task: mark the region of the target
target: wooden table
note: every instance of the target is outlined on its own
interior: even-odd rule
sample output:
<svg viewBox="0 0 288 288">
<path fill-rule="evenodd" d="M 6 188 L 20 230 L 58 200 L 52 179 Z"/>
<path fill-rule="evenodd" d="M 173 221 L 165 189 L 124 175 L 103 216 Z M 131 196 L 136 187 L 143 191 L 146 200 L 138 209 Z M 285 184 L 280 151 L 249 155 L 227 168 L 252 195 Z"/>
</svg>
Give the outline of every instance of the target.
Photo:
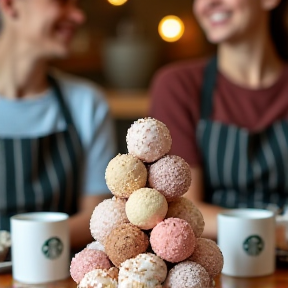
<svg viewBox="0 0 288 288">
<path fill-rule="evenodd" d="M 272 275 L 263 277 L 247 278 L 239 278 L 222 275 L 217 279 L 217 283 L 216 287 L 219 288 L 288 288 L 288 269 L 279 269 Z"/>
<path fill-rule="evenodd" d="M 76 288 L 77 286 L 75 282 L 70 278 L 67 279 L 62 281 L 53 282 L 45 284 L 33 285 L 25 285 L 12 280 L 12 275 L 10 274 L 0 274 L 0 288 L 31 288 L 29 287 L 38 288 Z"/>
<path fill-rule="evenodd" d="M 264 277 L 248 278 L 239 278 L 229 277 L 224 275 L 220 275 L 216 280 L 216 288 L 288 288 L 288 270 L 283 269 L 279 269 L 272 275 Z M 0 276 L 0 288 L 29 288 L 27 287 L 35 288 L 76 288 L 77 285 L 75 283 L 72 279 L 68 279 L 58 282 L 40 285 L 22 285 L 13 281 L 11 274 L 4 274 Z"/>
</svg>

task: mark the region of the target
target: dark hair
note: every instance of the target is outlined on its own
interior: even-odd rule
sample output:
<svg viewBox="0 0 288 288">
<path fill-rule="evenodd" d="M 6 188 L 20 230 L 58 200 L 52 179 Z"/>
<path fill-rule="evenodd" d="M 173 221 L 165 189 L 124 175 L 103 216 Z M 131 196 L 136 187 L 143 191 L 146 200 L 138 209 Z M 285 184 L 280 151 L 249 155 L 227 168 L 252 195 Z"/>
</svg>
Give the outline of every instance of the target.
<svg viewBox="0 0 288 288">
<path fill-rule="evenodd" d="M 281 0 L 281 1 L 277 7 L 271 11 L 270 20 L 270 30 L 273 42 L 274 42 L 278 55 L 284 60 L 288 60 L 288 1 L 286 0 Z"/>
</svg>

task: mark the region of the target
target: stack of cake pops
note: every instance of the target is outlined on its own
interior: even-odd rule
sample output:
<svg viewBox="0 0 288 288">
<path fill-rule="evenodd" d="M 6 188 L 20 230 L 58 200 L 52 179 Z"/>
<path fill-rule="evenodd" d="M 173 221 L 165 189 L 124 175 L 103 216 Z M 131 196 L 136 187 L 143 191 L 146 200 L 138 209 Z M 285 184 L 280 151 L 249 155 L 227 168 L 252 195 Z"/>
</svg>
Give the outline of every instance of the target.
<svg viewBox="0 0 288 288">
<path fill-rule="evenodd" d="M 162 288 L 208 288 L 213 287 L 213 279 L 221 272 L 223 265 L 223 256 L 216 243 L 209 239 L 201 238 L 205 223 L 202 215 L 198 208 L 189 200 L 183 197 L 191 185 L 191 173 L 189 165 L 181 157 L 174 155 L 168 155 L 171 148 L 172 141 L 170 133 L 165 124 L 153 118 L 144 118 L 134 122 L 128 130 L 126 138 L 128 154 L 119 154 L 110 161 L 106 169 L 105 177 L 107 185 L 114 196 L 110 199 L 105 200 L 96 206 L 90 220 L 90 228 L 91 234 L 95 240 L 73 258 L 71 262 L 70 271 L 72 277 L 80 288 Z"/>
</svg>

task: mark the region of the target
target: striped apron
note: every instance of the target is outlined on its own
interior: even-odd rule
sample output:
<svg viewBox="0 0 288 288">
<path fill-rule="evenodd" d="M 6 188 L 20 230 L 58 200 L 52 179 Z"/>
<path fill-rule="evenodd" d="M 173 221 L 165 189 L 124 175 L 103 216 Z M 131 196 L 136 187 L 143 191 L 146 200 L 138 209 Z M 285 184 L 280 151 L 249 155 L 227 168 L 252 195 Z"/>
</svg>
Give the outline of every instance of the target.
<svg viewBox="0 0 288 288">
<path fill-rule="evenodd" d="M 247 129 L 221 123 L 210 119 L 213 105 L 213 91 L 216 83 L 217 73 L 217 60 L 215 58 L 210 61 L 205 69 L 204 76 L 204 82 L 202 87 L 201 108 L 201 113 L 199 122 L 197 126 L 197 140 L 202 153 L 203 160 L 205 188 L 205 202 L 229 208 L 266 208 L 272 204 L 275 208 L 282 208 L 288 204 L 288 126 L 287 120 L 279 121 L 259 132 L 251 133 Z"/>
<path fill-rule="evenodd" d="M 48 75 L 48 79 L 58 103 L 67 125 L 64 131 L 57 132 L 50 135 L 37 138 L 4 138 L 0 139 L 0 230 L 10 230 L 9 218 L 13 215 L 18 213 L 38 211 L 56 211 L 65 212 L 71 215 L 77 212 L 77 207 L 80 190 L 81 181 L 80 176 L 82 156 L 82 146 L 74 125 L 71 115 L 64 101 L 59 85 L 55 79 Z"/>
</svg>

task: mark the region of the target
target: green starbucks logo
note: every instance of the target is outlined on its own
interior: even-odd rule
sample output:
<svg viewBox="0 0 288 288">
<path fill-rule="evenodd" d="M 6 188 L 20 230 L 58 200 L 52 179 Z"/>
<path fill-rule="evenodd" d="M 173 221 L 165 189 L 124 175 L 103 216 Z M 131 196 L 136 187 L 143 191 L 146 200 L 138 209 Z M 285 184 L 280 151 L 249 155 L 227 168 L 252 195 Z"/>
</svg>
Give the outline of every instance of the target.
<svg viewBox="0 0 288 288">
<path fill-rule="evenodd" d="M 243 244 L 243 248 L 249 256 L 256 256 L 260 254 L 264 248 L 264 242 L 260 236 L 256 235 L 251 235 L 253 236 L 250 236 L 245 240 Z"/>
<path fill-rule="evenodd" d="M 62 241 L 58 238 L 57 237 L 53 237 L 47 240 L 46 240 L 42 247 L 42 251 L 45 256 L 50 259 L 55 259 L 59 257 L 62 254 L 63 250 L 63 245 Z"/>
</svg>

